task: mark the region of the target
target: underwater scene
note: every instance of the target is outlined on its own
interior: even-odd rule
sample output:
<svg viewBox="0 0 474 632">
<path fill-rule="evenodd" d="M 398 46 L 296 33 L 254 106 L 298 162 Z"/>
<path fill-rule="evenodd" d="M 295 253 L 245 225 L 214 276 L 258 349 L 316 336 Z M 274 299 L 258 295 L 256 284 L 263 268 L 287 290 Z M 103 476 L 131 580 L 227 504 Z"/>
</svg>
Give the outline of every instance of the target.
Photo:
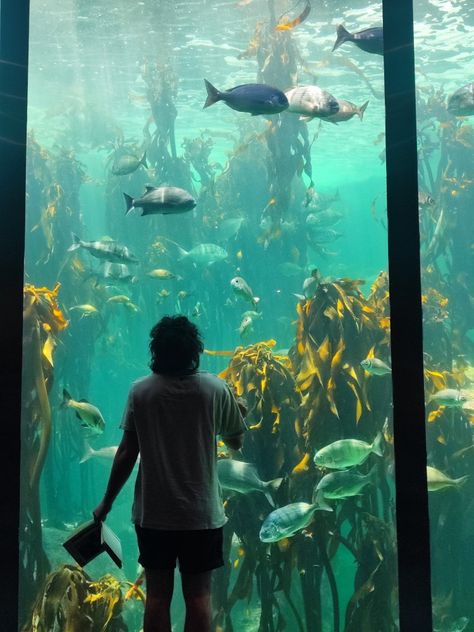
<svg viewBox="0 0 474 632">
<path fill-rule="evenodd" d="M 146 587 L 131 519 L 134 473 L 120 495 L 106 521 L 123 543 L 123 569 L 104 554 L 81 569 L 61 545 L 87 519 L 102 496 L 122 432 L 119 427 L 130 383 L 148 372 L 149 329 L 165 314 L 184 314 L 198 325 L 206 344 L 200 368 L 220 375 L 247 404 L 247 430 L 239 467 L 220 441 L 218 448 L 223 499 L 228 520 L 224 530 L 225 567 L 213 573 L 213 630 L 231 632 L 389 632 L 398 630 L 398 608 L 387 241 L 382 3 L 340 0 L 141 1 L 31 0 L 29 71 L 22 406 L 22 460 L 20 538 L 20 629 L 25 632 L 142 631 Z M 431 521 L 434 629 L 443 632 L 474 630 L 472 521 L 474 378 L 473 120 L 474 115 L 472 38 L 474 11 L 467 1 L 422 0 L 415 5 L 415 28 L 424 324 L 429 496 Z M 177 585 L 172 604 L 173 631 L 184 628 L 184 603 Z"/>
</svg>

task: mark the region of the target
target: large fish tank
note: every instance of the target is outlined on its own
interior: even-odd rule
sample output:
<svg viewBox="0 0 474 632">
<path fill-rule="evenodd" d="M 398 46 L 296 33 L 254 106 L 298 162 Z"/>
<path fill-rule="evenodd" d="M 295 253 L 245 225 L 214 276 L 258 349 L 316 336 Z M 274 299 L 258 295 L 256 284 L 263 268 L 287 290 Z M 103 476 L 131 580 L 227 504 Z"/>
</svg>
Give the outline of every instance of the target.
<svg viewBox="0 0 474 632">
<path fill-rule="evenodd" d="M 225 489 L 225 564 L 213 577 L 213 629 L 231 631 L 388 632 L 399 628 L 386 205 L 385 126 L 383 58 L 347 42 L 332 52 L 339 23 L 351 32 L 382 25 L 382 3 L 323 1 L 311 4 L 268 0 L 232 2 L 99 2 L 31 0 L 30 29 L 26 201 L 19 630 L 141 631 L 146 584 L 142 583 L 134 530 L 130 519 L 134 474 L 119 496 L 106 522 L 122 540 L 124 564 L 119 570 L 105 554 L 80 569 L 61 545 L 88 518 L 104 492 L 129 383 L 148 372 L 148 331 L 163 314 L 185 314 L 199 326 L 206 344 L 200 368 L 221 375 L 248 404 L 248 426 L 241 460 L 254 465 L 261 481 L 283 480 L 271 488 L 274 508 L 260 491 L 238 493 Z M 474 14 L 467 1 L 422 0 L 415 5 L 416 62 L 427 445 L 434 629 L 443 632 L 474 630 L 473 579 L 473 350 L 473 119 L 449 114 L 447 99 L 473 78 L 472 37 Z M 264 83 L 285 90 L 297 85 L 316 85 L 354 104 L 354 118 L 335 124 L 320 117 L 304 123 L 296 113 L 251 116 L 219 102 L 205 109 L 204 77 L 221 90 L 247 83 Z M 289 536 L 268 544 L 258 537 L 263 522 L 276 508 L 297 502 L 313 503 L 316 484 L 331 470 L 314 463 L 315 452 L 342 439 L 363 440 L 368 456 L 351 471 L 368 478 L 357 494 L 327 500 L 333 511 L 315 511 L 312 519 Z M 125 193 L 137 199 L 148 185 L 181 187 L 196 199 L 196 209 L 182 214 L 141 216 L 139 208 L 126 215 Z M 83 247 L 70 251 L 74 234 L 105 249 L 113 242 L 129 248 L 139 263 L 112 267 Z M 65 388 L 76 402 L 86 399 L 100 410 L 106 423 L 102 433 L 83 427 L 72 406 L 63 406 Z M 184 604 L 178 587 L 172 602 L 173 629 L 183 629 Z M 230 281 L 242 276 L 258 301 L 236 294 Z M 138 168 L 124 175 L 114 173 L 125 155 Z M 191 255 L 202 244 L 212 244 L 210 261 Z M 229 458 L 224 444 L 218 444 L 219 459 Z"/>
</svg>

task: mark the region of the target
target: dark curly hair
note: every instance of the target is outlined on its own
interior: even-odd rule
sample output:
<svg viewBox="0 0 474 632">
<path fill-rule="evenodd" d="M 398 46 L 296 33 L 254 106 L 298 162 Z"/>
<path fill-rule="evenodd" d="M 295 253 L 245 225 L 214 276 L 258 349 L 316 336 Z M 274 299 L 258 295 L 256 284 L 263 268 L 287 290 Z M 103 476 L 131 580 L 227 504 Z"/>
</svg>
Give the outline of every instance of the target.
<svg viewBox="0 0 474 632">
<path fill-rule="evenodd" d="M 150 369 L 155 373 L 162 374 L 172 374 L 194 372 L 199 366 L 200 356 L 204 348 L 199 329 L 184 315 L 164 316 L 152 329 L 150 333 L 150 342 L 149 346 L 151 355 Z"/>
</svg>

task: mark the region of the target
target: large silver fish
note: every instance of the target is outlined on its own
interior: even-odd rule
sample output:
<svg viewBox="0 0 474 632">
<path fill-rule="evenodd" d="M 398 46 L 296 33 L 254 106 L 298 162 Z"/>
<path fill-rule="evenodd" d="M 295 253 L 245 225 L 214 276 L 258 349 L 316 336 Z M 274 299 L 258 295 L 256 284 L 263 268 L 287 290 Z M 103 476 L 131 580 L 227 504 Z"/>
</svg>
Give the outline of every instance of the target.
<svg viewBox="0 0 474 632">
<path fill-rule="evenodd" d="M 436 392 L 429 397 L 429 402 L 434 402 L 439 405 L 450 407 L 462 407 L 464 403 L 468 400 L 467 396 L 460 390 L 448 388 L 446 389 L 442 389 Z"/>
<path fill-rule="evenodd" d="M 343 469 L 352 467 L 361 464 L 373 453 L 381 457 L 383 456 L 382 448 L 383 444 L 383 438 L 382 433 L 378 433 L 372 444 L 356 439 L 344 439 L 336 441 L 324 447 L 316 452 L 314 458 L 315 465 L 331 469 Z"/>
<path fill-rule="evenodd" d="M 252 464 L 231 459 L 220 459 L 217 463 L 217 470 L 220 485 L 224 488 L 244 494 L 255 491 L 263 492 L 271 506 L 276 506 L 269 490 L 277 490 L 283 479 L 278 478 L 268 481 L 262 481 L 259 477 L 256 467 Z"/>
<path fill-rule="evenodd" d="M 76 234 L 72 233 L 73 243 L 68 249 L 68 251 L 73 251 L 77 249 L 82 248 L 89 251 L 92 256 L 114 263 L 138 263 L 138 260 L 128 248 L 112 240 L 85 241 L 80 239 Z"/>
<path fill-rule="evenodd" d="M 146 160 L 146 151 L 140 159 L 133 155 L 129 154 L 123 154 L 115 158 L 111 171 L 113 175 L 126 175 L 130 174 L 134 172 L 142 165 L 146 168 L 148 167 Z"/>
<path fill-rule="evenodd" d="M 375 482 L 378 467 L 374 466 L 366 476 L 352 470 L 338 471 L 330 473 L 322 477 L 316 488 L 316 492 L 322 492 L 325 499 L 337 500 L 360 495 L 361 491 L 368 485 Z"/>
<path fill-rule="evenodd" d="M 428 491 L 438 491 L 444 489 L 448 487 L 460 487 L 466 482 L 469 477 L 468 475 L 453 479 L 449 477 L 445 474 L 439 470 L 431 466 L 427 466 L 427 481 Z"/>
<path fill-rule="evenodd" d="M 202 243 L 187 251 L 179 246 L 178 245 L 179 259 L 187 259 L 192 261 L 198 265 L 206 266 L 216 262 L 225 260 L 228 256 L 227 250 L 215 244 L 209 243 Z"/>
<path fill-rule="evenodd" d="M 332 511 L 331 508 L 317 500 L 313 503 L 299 502 L 289 504 L 272 511 L 265 519 L 261 527 L 259 534 L 260 540 L 267 543 L 276 542 L 286 537 L 290 537 L 300 530 L 309 525 L 316 510 Z"/>
<path fill-rule="evenodd" d="M 323 118 L 331 115 L 335 115 L 339 110 L 339 104 L 336 98 L 328 92 L 317 86 L 312 85 L 310 86 L 303 86 L 292 88 L 285 93 L 289 103 L 288 112 L 298 113 L 302 115 L 300 119 L 306 121 L 310 121 L 314 118 Z"/>
<path fill-rule="evenodd" d="M 142 216 L 153 214 L 178 214 L 190 211 L 196 206 L 196 202 L 190 193 L 183 189 L 176 187 L 155 187 L 148 185 L 144 194 L 140 197 L 135 199 L 125 193 L 123 194 L 126 202 L 126 215 L 136 208 L 140 207 L 143 209 Z"/>
</svg>

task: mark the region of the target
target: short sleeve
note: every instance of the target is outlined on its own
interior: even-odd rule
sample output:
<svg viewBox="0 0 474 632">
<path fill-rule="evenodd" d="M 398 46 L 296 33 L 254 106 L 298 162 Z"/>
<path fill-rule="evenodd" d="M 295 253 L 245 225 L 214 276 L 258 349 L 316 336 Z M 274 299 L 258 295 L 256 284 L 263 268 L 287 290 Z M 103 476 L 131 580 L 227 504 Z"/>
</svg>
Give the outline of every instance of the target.
<svg viewBox="0 0 474 632">
<path fill-rule="evenodd" d="M 134 416 L 133 393 L 133 388 L 131 388 L 129 392 L 126 404 L 124 410 L 121 423 L 120 428 L 127 431 L 135 431 L 136 429 Z"/>
<path fill-rule="evenodd" d="M 222 394 L 221 406 L 219 407 L 217 423 L 216 422 L 217 433 L 223 437 L 227 437 L 239 434 L 247 430 L 247 426 L 243 418 L 234 396 L 227 385 L 225 385 Z"/>
</svg>

